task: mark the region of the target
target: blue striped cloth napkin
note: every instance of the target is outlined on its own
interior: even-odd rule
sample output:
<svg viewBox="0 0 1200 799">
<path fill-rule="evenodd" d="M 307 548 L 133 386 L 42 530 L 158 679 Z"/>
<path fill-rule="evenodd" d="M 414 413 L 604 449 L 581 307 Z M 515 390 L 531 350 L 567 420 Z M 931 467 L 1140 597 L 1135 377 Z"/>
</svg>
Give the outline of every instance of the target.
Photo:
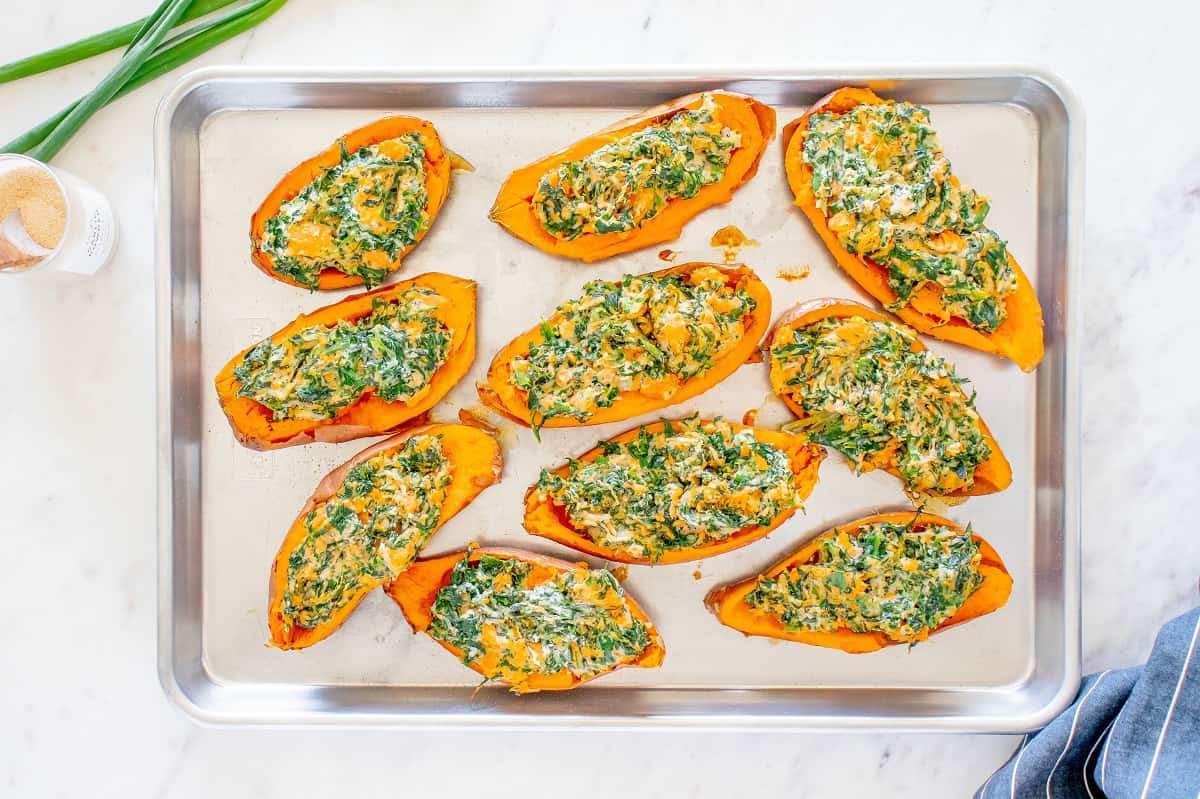
<svg viewBox="0 0 1200 799">
<path fill-rule="evenodd" d="M 1197 652 L 1200 633 L 1200 607 L 1168 622 L 1160 631 L 1146 665 L 1085 676 L 1076 701 L 1044 729 L 1026 736 L 1010 760 L 990 777 L 975 795 L 977 799 L 1025 799 L 1030 796 L 1051 799 L 1152 799 L 1169 798 L 1200 799 L 1200 656 Z"/>
</svg>

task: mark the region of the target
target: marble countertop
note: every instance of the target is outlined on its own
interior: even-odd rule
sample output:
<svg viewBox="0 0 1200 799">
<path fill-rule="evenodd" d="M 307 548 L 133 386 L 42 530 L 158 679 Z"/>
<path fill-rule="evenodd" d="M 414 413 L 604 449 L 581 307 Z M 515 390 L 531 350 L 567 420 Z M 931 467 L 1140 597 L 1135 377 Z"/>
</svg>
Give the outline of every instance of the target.
<svg viewBox="0 0 1200 799">
<path fill-rule="evenodd" d="M 5 554 L 8 621 L 0 662 L 0 792 L 5 795 L 240 796 L 370 795 L 389 785 L 409 795 L 538 796 L 569 779 L 581 795 L 807 795 L 966 796 L 1008 755 L 1018 740 L 1009 736 L 817 734 L 404 733 L 377 731 L 207 729 L 195 725 L 164 700 L 155 675 L 153 111 L 174 77 L 161 79 L 100 113 L 56 160 L 109 194 L 123 233 L 114 263 L 91 279 L 7 280 L 0 283 L 0 371 L 3 376 L 0 543 Z M 199 59 L 201 64 L 439 66 L 684 64 L 821 65 L 1027 63 L 1050 68 L 1075 89 L 1087 113 L 1086 240 L 1081 300 L 1087 311 L 1083 363 L 1083 650 L 1085 670 L 1129 665 L 1145 657 L 1159 623 L 1196 603 L 1200 548 L 1185 513 L 1195 502 L 1200 446 L 1200 388 L 1189 343 L 1200 340 L 1200 256 L 1185 243 L 1200 227 L 1200 112 L 1179 93 L 1200 65 L 1192 38 L 1200 13 L 1194 4 L 1154 2 L 1106 13 L 1084 0 L 964 3 L 949 0 L 848 11 L 839 4 L 761 3 L 732 14 L 725 3 L 645 0 L 612 5 L 601 16 L 560 2 L 491 4 L 456 0 L 427 4 L 293 0 L 265 25 Z M 84 4 L 47 0 L 6 21 L 0 63 L 132 19 L 153 4 L 148 0 Z M 0 139 L 25 130 L 89 88 L 114 62 L 104 58 L 0 88 Z M 935 49 L 923 44 L 932 29 L 943 38 Z"/>
</svg>

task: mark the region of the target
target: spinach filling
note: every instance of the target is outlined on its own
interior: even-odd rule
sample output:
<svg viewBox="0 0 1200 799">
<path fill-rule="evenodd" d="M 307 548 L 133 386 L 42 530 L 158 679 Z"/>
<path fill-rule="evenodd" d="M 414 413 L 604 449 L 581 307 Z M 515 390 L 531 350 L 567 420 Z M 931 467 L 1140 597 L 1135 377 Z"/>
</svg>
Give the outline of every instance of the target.
<svg viewBox="0 0 1200 799">
<path fill-rule="evenodd" d="M 272 257 L 276 271 L 311 289 L 317 289 L 320 271 L 329 268 L 361 278 L 368 287 L 378 285 L 393 267 L 401 252 L 415 243 L 431 223 L 427 210 L 425 145 L 420 135 L 414 132 L 348 152 L 343 143 L 340 163 L 322 170 L 312 181 L 265 223 L 265 234 L 258 246 Z"/>
<path fill-rule="evenodd" d="M 637 392 L 662 399 L 673 395 L 685 381 L 703 374 L 740 343 L 745 333 L 742 321 L 757 305 L 744 288 L 727 286 L 724 272 L 714 268 L 703 268 L 686 275 L 627 275 L 619 281 L 593 281 L 585 285 L 583 296 L 559 306 L 556 317 L 540 325 L 541 340 L 531 344 L 526 354 L 511 360 L 511 383 L 528 394 L 526 400 L 535 432 L 548 419 L 564 416 L 584 421 L 592 417 L 597 409 L 611 407 L 622 392 Z"/>
<path fill-rule="evenodd" d="M 439 591 L 431 608 L 430 636 L 461 651 L 464 663 L 480 667 L 488 680 L 500 680 L 518 688 L 523 687 L 531 675 L 551 675 L 564 671 L 585 679 L 637 659 L 651 643 L 650 630 L 633 614 L 617 579 L 605 569 L 560 572 L 515 559 L 485 555 L 472 564 L 466 556 L 455 565 L 447 585 Z"/>
<path fill-rule="evenodd" d="M 446 490 L 453 478 L 438 436 L 411 437 L 400 450 L 379 454 L 352 467 L 335 495 L 309 512 L 304 520 L 305 538 L 288 558 L 287 585 L 282 614 L 293 625 L 310 629 L 330 620 L 335 612 L 364 590 L 394 577 L 407 568 L 438 527 Z"/>
<path fill-rule="evenodd" d="M 414 285 L 390 299 L 375 299 L 371 313 L 354 321 L 340 320 L 330 327 L 318 326 L 304 328 L 278 344 L 269 338 L 254 346 L 233 370 L 239 385 L 236 395 L 256 401 L 272 411 L 273 419 L 318 420 L 334 418 L 369 391 L 387 402 L 409 401 L 426 391 L 435 373 L 446 362 L 453 331 L 436 316 L 445 299 L 430 289 Z"/>
<path fill-rule="evenodd" d="M 919 641 L 952 617 L 981 584 L 979 545 L 970 534 L 935 525 L 920 530 L 901 524 L 879 522 L 865 526 L 856 536 L 837 531 L 821 538 L 813 561 L 786 570 L 774 578 L 761 577 L 745 598 L 747 606 L 775 617 L 789 630 L 831 632 L 845 628 L 857 633 L 880 632 L 895 641 Z"/>
<path fill-rule="evenodd" d="M 915 335 L 891 322 L 851 317 L 822 319 L 811 324 L 781 331 L 771 348 L 773 380 L 777 389 L 792 396 L 806 412 L 806 417 L 788 426 L 787 430 L 804 430 L 812 442 L 837 449 L 859 470 L 893 465 L 912 493 L 944 494 L 973 485 L 976 468 L 992 455 L 972 398 L 963 395 L 959 387 L 966 380 L 957 377 L 951 364 L 927 350 L 914 351 Z"/>
<path fill-rule="evenodd" d="M 687 549 L 719 541 L 746 527 L 770 524 L 779 513 L 801 506 L 787 454 L 771 445 L 757 441 L 751 429 L 735 431 L 729 423 L 719 419 L 705 423 L 695 418 L 665 425 L 664 430 L 652 433 L 642 428 L 635 439 L 626 443 L 601 442 L 604 454 L 587 463 L 571 460 L 566 477 L 544 469 L 536 486 L 540 499 L 553 501 L 564 508 L 573 526 L 601 545 L 657 561 L 667 550 Z"/>
<path fill-rule="evenodd" d="M 715 115 L 716 105 L 708 95 L 699 109 L 680 112 L 664 123 L 648 126 L 608 143 L 582 159 L 562 163 L 542 177 L 532 199 L 532 208 L 543 229 L 560 239 L 569 240 L 585 235 L 630 231 L 658 215 L 672 200 L 694 198 L 703 187 L 721 181 L 734 150 L 740 145 L 740 134 L 722 125 Z"/>
<path fill-rule="evenodd" d="M 860 105 L 843 114 L 824 112 L 810 117 L 803 147 L 803 161 L 812 168 L 812 189 L 818 206 L 828 216 L 828 225 L 844 248 L 886 267 L 888 284 L 897 297 L 888 309 L 896 311 L 911 304 L 919 287 L 936 285 L 944 311 L 987 333 L 995 330 L 1006 318 L 1005 298 L 1016 290 L 1017 280 L 1004 243 L 984 222 L 989 210 L 987 197 L 965 186 L 954 176 L 930 121 L 927 108 L 903 102 Z"/>
</svg>

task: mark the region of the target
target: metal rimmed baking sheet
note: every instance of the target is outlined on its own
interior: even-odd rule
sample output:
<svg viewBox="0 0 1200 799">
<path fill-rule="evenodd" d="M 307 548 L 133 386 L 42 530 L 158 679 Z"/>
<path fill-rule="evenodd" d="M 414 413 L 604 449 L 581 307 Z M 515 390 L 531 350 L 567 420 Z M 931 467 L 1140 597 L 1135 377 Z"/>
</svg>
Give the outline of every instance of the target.
<svg viewBox="0 0 1200 799">
<path fill-rule="evenodd" d="M 1055 80 L 1018 70 L 982 72 L 736 72 L 498 75 L 220 69 L 192 73 L 165 98 L 157 123 L 159 285 L 160 675 L 168 694 L 198 718 L 212 722 L 675 726 L 920 728 L 1004 731 L 1036 727 L 1072 697 L 1079 678 L 1077 416 L 1077 293 L 1082 137 L 1077 108 Z M 1014 466 L 1014 485 L 999 495 L 976 498 L 946 513 L 974 527 L 998 548 L 1016 579 L 1013 597 L 1003 610 L 911 649 L 895 647 L 868 657 L 744 637 L 717 624 L 700 603 L 709 587 L 753 574 L 830 525 L 906 504 L 898 483 L 884 474 L 853 476 L 836 454 L 827 459 L 807 510 L 755 545 L 696 564 L 630 569 L 626 585 L 657 621 L 668 647 L 662 670 L 627 669 L 568 694 L 517 697 L 496 686 L 476 692 L 477 678 L 425 637 L 412 636 L 395 606 L 377 591 L 336 635 L 307 651 L 286 653 L 264 647 L 266 572 L 287 525 L 320 476 L 356 452 L 365 441 L 255 453 L 236 445 L 215 400 L 210 379 L 232 354 L 303 312 L 338 299 L 344 291 L 313 295 L 266 278 L 248 262 L 247 218 L 281 174 L 346 131 L 387 113 L 409 113 L 433 120 L 447 145 L 476 165 L 473 173 L 456 173 L 448 202 L 428 237 L 406 262 L 405 275 L 443 270 L 479 281 L 479 356 L 470 374 L 434 412 L 443 421 L 477 402 L 473 386 L 496 350 L 589 280 L 662 267 L 652 249 L 585 266 L 552 258 L 508 236 L 485 217 L 499 184 L 510 170 L 633 111 L 688 92 L 719 86 L 749 93 L 777 108 L 781 126 L 826 92 L 846 83 L 875 85 L 881 93 L 928 104 L 955 171 L 992 198 L 990 219 L 1035 282 L 1046 314 L 1047 357 L 1033 376 L 983 354 L 927 340 L 973 381 L 981 410 Z M 730 203 L 697 216 L 673 248 L 683 260 L 721 260 L 707 242 L 715 229 L 734 223 L 760 244 L 740 252 L 772 289 L 776 316 L 798 300 L 822 296 L 860 297 L 789 199 L 778 140 L 767 151 L 760 173 Z M 507 459 L 503 484 L 487 491 L 430 542 L 427 555 L 450 551 L 472 540 L 569 555 L 568 551 L 521 531 L 521 495 L 539 471 L 639 421 L 548 433 L 541 445 L 511 425 L 500 433 Z M 669 412 L 739 417 L 751 407 L 770 407 L 764 366 L 747 366 L 716 388 Z M 810 277 L 790 282 L 777 274 L 807 268 Z"/>
</svg>

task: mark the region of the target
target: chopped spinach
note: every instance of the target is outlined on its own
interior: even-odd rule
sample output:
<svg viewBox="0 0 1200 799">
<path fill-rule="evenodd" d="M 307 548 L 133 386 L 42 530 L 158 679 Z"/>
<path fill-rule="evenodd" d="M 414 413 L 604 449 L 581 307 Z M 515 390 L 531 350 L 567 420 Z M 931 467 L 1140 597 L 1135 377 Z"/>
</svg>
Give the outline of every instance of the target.
<svg viewBox="0 0 1200 799">
<path fill-rule="evenodd" d="M 525 393 L 535 431 L 549 418 L 566 416 L 582 421 L 592 418 L 597 409 L 610 407 L 622 392 L 636 391 L 655 396 L 669 397 L 685 381 L 704 373 L 744 338 L 743 320 L 757 305 L 744 288 L 727 286 L 724 272 L 708 267 L 686 275 L 627 275 L 618 281 L 593 281 L 585 285 L 583 295 L 560 306 L 556 317 L 540 324 L 541 339 L 531 344 L 526 353 L 511 360 L 511 382 Z"/>
<path fill-rule="evenodd" d="M 677 113 L 665 122 L 650 125 L 610 142 L 580 160 L 564 162 L 542 177 L 531 201 L 534 212 L 544 230 L 561 239 L 570 240 L 582 235 L 629 231 L 658 215 L 672 200 L 694 198 L 703 187 L 721 181 L 734 150 L 740 145 L 740 134 L 722 125 L 715 114 L 716 105 L 708 95 L 700 108 Z"/>
<path fill-rule="evenodd" d="M 289 623 L 310 629 L 330 620 L 333 614 L 365 587 L 393 577 L 410 564 L 439 525 L 446 489 L 451 481 L 450 467 L 437 436 L 426 435 L 409 438 L 401 449 L 376 455 L 352 467 L 333 497 L 311 510 L 304 519 L 305 537 L 290 555 L 282 614 Z"/>
<path fill-rule="evenodd" d="M 984 222 L 989 209 L 987 197 L 961 184 L 953 174 L 924 107 L 902 102 L 875 105 L 863 104 L 843 114 L 824 112 L 810 117 L 804 142 L 803 159 L 812 169 L 812 190 L 839 242 L 849 251 L 863 256 L 887 268 L 889 286 L 896 295 L 891 311 L 908 306 L 921 286 L 935 285 L 946 312 L 987 333 L 995 330 L 1006 318 L 1005 298 L 1017 288 L 1016 274 L 1009 261 L 1005 243 Z"/>
<path fill-rule="evenodd" d="M 550 675 L 565 671 L 585 679 L 636 659 L 652 643 L 649 628 L 633 614 L 617 579 L 605 569 L 545 573 L 547 569 L 516 559 L 484 555 L 473 564 L 466 555 L 454 566 L 448 584 L 439 591 L 431 608 L 430 636 L 461 651 L 463 662 L 480 666 L 489 680 L 497 679 L 521 690 L 532 675 Z"/>
<path fill-rule="evenodd" d="M 416 132 L 347 152 L 343 143 L 340 163 L 324 169 L 294 197 L 282 204 L 279 211 L 265 223 L 265 233 L 258 246 L 271 256 L 276 271 L 310 288 L 317 288 L 320 271 L 331 268 L 361 278 L 368 287 L 380 284 L 402 251 L 415 243 L 429 226 L 425 143 Z M 315 239 L 317 246 L 297 247 L 297 237 Z"/>
<path fill-rule="evenodd" d="M 919 641 L 953 616 L 981 583 L 979 545 L 970 534 L 934 524 L 919 530 L 903 524 L 880 522 L 863 527 L 856 536 L 837 531 L 820 538 L 815 560 L 786 570 L 774 578 L 760 577 L 744 601 L 752 608 L 775 617 L 790 630 L 880 632 L 897 641 Z"/>
<path fill-rule="evenodd" d="M 642 428 L 634 440 L 621 444 L 603 444 L 605 454 L 589 463 L 571 460 L 565 477 L 543 469 L 536 488 L 541 498 L 562 505 L 574 526 L 602 545 L 636 556 L 658 560 L 666 551 L 690 548 L 722 540 L 745 527 L 769 524 L 779 513 L 801 506 L 787 453 L 756 439 L 752 430 L 735 430 L 729 423 L 719 419 L 706 424 L 693 417 L 654 433 Z"/>
<path fill-rule="evenodd" d="M 238 396 L 250 398 L 270 409 L 274 419 L 331 419 L 371 391 L 387 402 L 407 401 L 425 391 L 437 370 L 446 362 L 453 331 L 438 318 L 437 311 L 443 299 L 429 288 L 414 286 L 387 300 L 375 299 L 371 313 L 354 321 L 339 320 L 335 325 L 306 327 L 278 343 L 268 338 L 250 350 L 234 370 Z"/>
<path fill-rule="evenodd" d="M 973 485 L 976 468 L 992 453 L 971 397 L 964 396 L 952 365 L 928 350 L 914 351 L 916 340 L 911 332 L 891 322 L 850 317 L 822 319 L 809 325 L 781 330 L 771 347 L 772 383 L 799 403 L 807 415 L 791 429 L 804 429 L 811 441 L 834 448 L 847 457 L 857 470 L 893 464 L 911 492 L 942 494 Z"/>
</svg>

